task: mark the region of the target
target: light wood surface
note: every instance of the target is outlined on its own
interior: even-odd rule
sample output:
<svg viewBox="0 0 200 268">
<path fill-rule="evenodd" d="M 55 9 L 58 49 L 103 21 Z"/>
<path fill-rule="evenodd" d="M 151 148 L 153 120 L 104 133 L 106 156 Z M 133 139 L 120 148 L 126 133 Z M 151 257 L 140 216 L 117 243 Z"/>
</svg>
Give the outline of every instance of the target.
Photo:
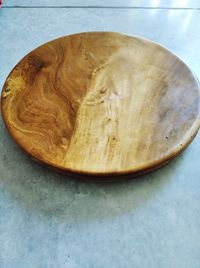
<svg viewBox="0 0 200 268">
<path fill-rule="evenodd" d="M 145 173 L 161 166 L 177 155 L 192 141 L 198 130 L 200 123 L 199 113 L 200 93 L 197 80 L 190 70 L 179 58 L 160 46 L 149 41 L 116 33 L 103 32 L 77 34 L 60 38 L 45 44 L 34 50 L 26 56 L 17 64 L 8 77 L 4 85 L 2 93 L 2 112 L 5 123 L 11 135 L 20 146 L 35 159 L 63 171 L 82 174 L 108 176 L 128 174 L 136 175 Z"/>
</svg>

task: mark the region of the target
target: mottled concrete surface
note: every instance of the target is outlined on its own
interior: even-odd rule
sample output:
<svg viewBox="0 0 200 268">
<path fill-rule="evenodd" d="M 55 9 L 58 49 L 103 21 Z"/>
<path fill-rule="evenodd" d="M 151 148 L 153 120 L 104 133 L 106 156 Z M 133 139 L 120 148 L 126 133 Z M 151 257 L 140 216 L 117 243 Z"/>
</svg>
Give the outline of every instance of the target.
<svg viewBox="0 0 200 268">
<path fill-rule="evenodd" d="M 115 7 L 113 8 L 120 7 L 126 8 L 134 7 L 149 8 L 147 7 L 154 8 L 199 8 L 200 6 L 199 0 L 4 0 L 6 6 L 56 6 L 60 7 L 65 6 L 73 6 L 86 7 L 90 6 L 103 7 L 101 6 L 108 7 Z"/>
<path fill-rule="evenodd" d="M 155 268 L 200 268 L 200 262 L 200 135 L 197 136 L 192 144 L 182 155 L 162 169 L 151 174 L 127 182 L 111 184 L 100 184 L 79 182 L 56 173 L 34 162 L 26 156 L 10 138 L 1 119 L 0 128 L 0 268 L 47 267 L 90 268 L 114 267 Z M 200 10 L 166 9 L 133 9 L 107 8 L 2 8 L 0 14 L 0 87 L 15 64 L 29 51 L 41 44 L 57 37 L 75 32 L 99 30 L 123 32 L 142 36 L 158 42 L 170 49 L 183 59 L 200 78 L 200 29 L 199 24 Z M 94 1 L 96 5 L 100 1 Z"/>
</svg>

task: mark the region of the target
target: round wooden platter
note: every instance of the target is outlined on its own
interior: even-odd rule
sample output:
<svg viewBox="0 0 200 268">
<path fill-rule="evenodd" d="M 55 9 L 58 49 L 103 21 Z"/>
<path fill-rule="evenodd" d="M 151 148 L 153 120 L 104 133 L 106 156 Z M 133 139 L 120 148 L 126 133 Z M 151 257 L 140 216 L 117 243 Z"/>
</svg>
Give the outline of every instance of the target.
<svg viewBox="0 0 200 268">
<path fill-rule="evenodd" d="M 197 133 L 200 123 L 199 111 L 200 107 L 200 91 L 197 79 L 187 66 L 177 57 L 166 49 L 152 42 L 138 38 L 110 32 L 90 32 L 66 36 L 47 43 L 37 48 L 24 57 L 14 68 L 9 75 L 4 85 L 1 98 L 3 119 L 13 139 L 32 157 L 62 172 L 105 179 L 113 178 L 124 175 L 139 175 L 153 170 L 163 165 L 180 153 L 192 140 Z"/>
</svg>

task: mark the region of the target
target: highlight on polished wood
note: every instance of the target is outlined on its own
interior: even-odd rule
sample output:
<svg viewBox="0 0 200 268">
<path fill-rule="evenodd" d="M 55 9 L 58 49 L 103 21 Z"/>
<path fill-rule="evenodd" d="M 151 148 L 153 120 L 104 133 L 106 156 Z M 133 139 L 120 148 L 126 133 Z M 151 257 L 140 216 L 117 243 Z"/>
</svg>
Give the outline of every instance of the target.
<svg viewBox="0 0 200 268">
<path fill-rule="evenodd" d="M 47 43 L 37 48 L 24 57 L 14 68 L 9 75 L 4 85 L 1 100 L 3 118 L 8 130 L 15 141 L 32 157 L 61 171 L 77 174 L 96 176 L 111 176 L 128 174 L 137 175 L 153 170 L 163 165 L 180 153 L 192 140 L 197 133 L 200 123 L 199 113 L 200 105 L 200 91 L 197 79 L 187 66 L 177 57 L 166 49 L 152 42 L 143 39 L 110 32 L 88 32 L 62 37 Z"/>
</svg>

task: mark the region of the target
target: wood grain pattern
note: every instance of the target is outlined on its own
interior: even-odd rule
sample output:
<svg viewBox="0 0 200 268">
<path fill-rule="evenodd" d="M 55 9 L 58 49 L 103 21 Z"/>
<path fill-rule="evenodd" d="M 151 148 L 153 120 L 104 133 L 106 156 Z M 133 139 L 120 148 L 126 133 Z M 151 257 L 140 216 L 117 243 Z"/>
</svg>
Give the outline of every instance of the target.
<svg viewBox="0 0 200 268">
<path fill-rule="evenodd" d="M 2 112 L 5 123 L 11 135 L 24 150 L 40 161 L 63 171 L 94 175 L 102 175 L 139 174 L 159 167 L 181 152 L 191 141 L 196 134 L 200 124 L 199 111 L 200 95 L 199 86 L 197 80 L 190 70 L 179 58 L 160 46 L 149 41 L 116 33 L 104 32 L 94 32 L 77 34 L 60 38 L 45 44 L 34 50 L 26 56 L 17 64 L 8 77 L 4 85 L 2 93 Z"/>
</svg>

